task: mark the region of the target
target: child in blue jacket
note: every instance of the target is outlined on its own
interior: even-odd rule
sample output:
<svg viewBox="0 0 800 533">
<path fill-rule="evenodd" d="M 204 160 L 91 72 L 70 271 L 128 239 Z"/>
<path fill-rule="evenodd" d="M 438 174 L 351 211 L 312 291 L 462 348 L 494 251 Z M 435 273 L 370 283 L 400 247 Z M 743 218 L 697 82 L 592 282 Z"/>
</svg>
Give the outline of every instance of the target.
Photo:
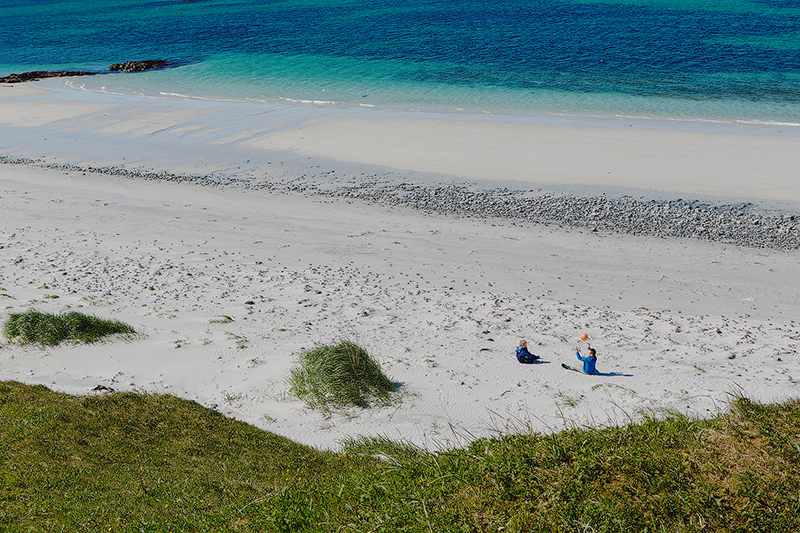
<svg viewBox="0 0 800 533">
<path fill-rule="evenodd" d="M 597 359 L 596 350 L 592 348 L 589 343 L 587 343 L 588 353 L 587 357 L 582 357 L 580 353 L 580 349 L 576 346 L 576 352 L 577 358 L 583 362 L 583 372 L 586 374 L 592 374 L 596 373 L 596 363 Z"/>
<path fill-rule="evenodd" d="M 530 364 L 534 362 L 540 357 L 530 353 L 527 348 L 527 344 L 526 340 L 521 340 L 519 345 L 516 349 L 516 356 L 519 362 L 525 364 Z"/>
</svg>

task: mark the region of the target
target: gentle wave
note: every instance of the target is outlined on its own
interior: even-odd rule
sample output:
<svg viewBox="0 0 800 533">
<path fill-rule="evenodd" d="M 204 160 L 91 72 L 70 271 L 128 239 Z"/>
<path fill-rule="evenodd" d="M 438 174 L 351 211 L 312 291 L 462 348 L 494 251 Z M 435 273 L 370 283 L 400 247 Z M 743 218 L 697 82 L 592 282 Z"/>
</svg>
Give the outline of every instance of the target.
<svg viewBox="0 0 800 533">
<path fill-rule="evenodd" d="M 737 120 L 736 122 L 744 124 L 753 125 L 779 126 L 794 127 L 800 127 L 800 123 L 787 122 L 769 121 L 764 121 L 752 120 L 748 121 L 742 120 Z"/>
<path fill-rule="evenodd" d="M 769 118 L 739 118 L 735 116 L 708 117 L 687 115 L 683 116 L 672 116 L 656 113 L 614 113 L 609 111 L 609 105 L 597 110 L 575 109 L 566 111 L 559 109 L 547 109 L 547 102 L 540 102 L 540 107 L 525 109 L 516 108 L 472 109 L 461 107 L 447 107 L 432 105 L 422 107 L 410 105 L 390 105 L 370 103 L 352 103 L 341 100 L 308 99 L 279 96 L 274 98 L 234 97 L 230 95 L 223 97 L 217 97 L 181 92 L 155 90 L 152 80 L 140 85 L 135 85 L 135 78 L 126 78 L 126 87 L 114 87 L 104 84 L 98 87 L 91 87 L 86 78 L 80 78 L 80 82 L 64 78 L 64 86 L 73 89 L 112 95 L 149 98 L 147 99 L 170 98 L 197 101 L 243 103 L 249 103 L 265 105 L 280 105 L 326 107 L 344 109 L 382 110 L 392 112 L 439 115 L 444 116 L 484 116 L 507 120 L 514 117 L 525 120 L 579 120 L 585 123 L 597 121 L 608 124 L 607 120 L 626 121 L 635 121 L 646 128 L 650 124 L 665 126 L 669 124 L 687 124 L 729 127 L 742 126 L 756 128 L 800 128 L 800 121 L 784 120 L 776 120 Z M 244 92 L 240 90 L 232 92 Z"/>
<path fill-rule="evenodd" d="M 325 100 L 315 100 L 297 99 L 285 97 L 278 97 L 279 100 L 292 103 L 308 104 L 321 105 L 346 105 L 346 102 Z"/>
</svg>

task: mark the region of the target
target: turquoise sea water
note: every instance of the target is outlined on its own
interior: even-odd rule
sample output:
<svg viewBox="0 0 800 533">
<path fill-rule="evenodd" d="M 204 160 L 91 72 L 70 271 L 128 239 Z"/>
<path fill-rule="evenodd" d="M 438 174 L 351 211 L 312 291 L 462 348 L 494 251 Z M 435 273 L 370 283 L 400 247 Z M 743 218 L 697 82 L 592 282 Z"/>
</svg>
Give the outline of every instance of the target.
<svg viewBox="0 0 800 533">
<path fill-rule="evenodd" d="M 87 89 L 132 94 L 353 106 L 368 106 L 453 112 L 461 110 L 509 114 L 558 113 L 774 123 L 800 126 L 800 0 L 479 0 L 313 0 L 257 1 L 243 0 L 163 0 L 132 3 L 120 0 L 5 0 L 0 8 L 0 75 L 23 71 L 80 69 L 101 71 L 116 61 L 163 58 L 175 62 L 175 67 L 155 72 L 76 78 L 73 83 Z"/>
</svg>

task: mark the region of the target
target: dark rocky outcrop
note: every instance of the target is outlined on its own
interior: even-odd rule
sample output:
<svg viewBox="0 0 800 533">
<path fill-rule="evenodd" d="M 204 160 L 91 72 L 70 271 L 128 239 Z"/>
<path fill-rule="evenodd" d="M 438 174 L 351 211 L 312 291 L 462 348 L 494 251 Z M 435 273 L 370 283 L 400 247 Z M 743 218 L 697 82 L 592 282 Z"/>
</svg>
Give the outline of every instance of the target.
<svg viewBox="0 0 800 533">
<path fill-rule="evenodd" d="M 95 72 L 77 71 L 35 71 L 18 74 L 13 73 L 8 76 L 0 78 L 0 83 L 20 83 L 37 80 L 45 78 L 75 76 L 83 76 L 96 74 Z"/>
<path fill-rule="evenodd" d="M 164 60 L 158 59 L 160 60 L 129 61 L 121 63 L 112 64 L 109 68 L 110 71 L 134 72 L 139 72 L 152 69 L 163 68 L 172 64 Z"/>
<path fill-rule="evenodd" d="M 20 83 L 37 80 L 45 78 L 75 76 L 84 76 L 97 74 L 97 72 L 77 71 L 33 71 L 19 74 L 12 73 L 8 76 L 0 78 L 0 83 Z M 164 60 L 160 59 L 156 60 L 130 61 L 109 65 L 109 71 L 138 72 L 154 69 L 163 68 L 175 64 Z"/>
</svg>

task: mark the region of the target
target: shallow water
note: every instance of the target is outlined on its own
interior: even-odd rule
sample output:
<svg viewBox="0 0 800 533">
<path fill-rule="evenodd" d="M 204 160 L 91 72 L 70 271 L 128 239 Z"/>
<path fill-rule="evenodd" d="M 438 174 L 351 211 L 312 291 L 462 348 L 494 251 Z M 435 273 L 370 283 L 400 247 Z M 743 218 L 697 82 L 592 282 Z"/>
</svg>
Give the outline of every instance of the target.
<svg viewBox="0 0 800 533">
<path fill-rule="evenodd" d="M 401 5 L 386 0 L 360 1 L 154 1 L 132 4 L 115 0 L 80 1 L 13 0 L 0 9 L 0 74 L 43 69 L 85 69 L 101 71 L 115 61 L 162 58 L 175 62 L 175 69 L 131 75 L 115 74 L 79 79 L 81 88 L 129 94 L 363 106 L 454 112 L 460 111 L 518 115 L 550 113 L 778 124 L 800 127 L 800 3 L 795 0 L 746 1 L 600 0 L 405 1 Z"/>
</svg>

